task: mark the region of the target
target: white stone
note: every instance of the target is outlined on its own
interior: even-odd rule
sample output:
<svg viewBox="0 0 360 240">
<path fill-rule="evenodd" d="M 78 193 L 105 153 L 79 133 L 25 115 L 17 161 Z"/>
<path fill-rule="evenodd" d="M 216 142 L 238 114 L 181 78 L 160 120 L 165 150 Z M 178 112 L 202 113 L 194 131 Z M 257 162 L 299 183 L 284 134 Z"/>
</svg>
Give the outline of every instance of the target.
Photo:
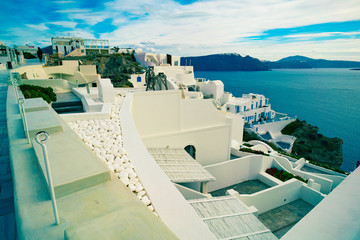
<svg viewBox="0 0 360 240">
<path fill-rule="evenodd" d="M 146 192 L 142 190 L 143 191 L 138 192 L 137 196 L 143 197 L 146 193 Z M 136 188 L 135 185 L 134 187 Z"/>
<path fill-rule="evenodd" d="M 128 187 L 131 191 L 135 191 L 136 189 L 135 185 L 130 183 L 129 183 Z"/>
<path fill-rule="evenodd" d="M 151 202 L 147 196 L 144 196 L 141 200 L 146 206 L 151 204 Z"/>
<path fill-rule="evenodd" d="M 126 177 L 121 177 L 120 179 L 123 183 L 123 184 L 127 186 L 128 184 L 129 186 L 129 179 Z"/>
</svg>

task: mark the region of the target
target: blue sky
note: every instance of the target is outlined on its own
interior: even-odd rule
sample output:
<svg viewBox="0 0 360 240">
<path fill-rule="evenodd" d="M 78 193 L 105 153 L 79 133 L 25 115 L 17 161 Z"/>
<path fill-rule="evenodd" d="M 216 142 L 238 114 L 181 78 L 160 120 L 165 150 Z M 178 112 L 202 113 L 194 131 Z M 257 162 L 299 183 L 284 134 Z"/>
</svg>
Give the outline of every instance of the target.
<svg viewBox="0 0 360 240">
<path fill-rule="evenodd" d="M 79 36 L 85 38 L 94 38 L 109 39 L 112 46 L 129 47 L 139 47 L 146 51 L 163 52 L 183 56 L 191 56 L 229 52 L 234 52 L 244 55 L 249 55 L 264 60 L 277 60 L 283 57 L 294 55 L 302 55 L 314 58 L 321 58 L 360 61 L 360 0 L 344 0 L 340 1 L 328 0 L 216 0 L 145 0 L 114 0 L 110 1 L 76 0 L 53 0 L 49 1 L 29 0 L 4 0 L 0 9 L 0 21 L 1 25 L 0 40 L 8 45 L 22 45 L 27 44 L 39 46 L 49 46 L 52 36 Z"/>
</svg>

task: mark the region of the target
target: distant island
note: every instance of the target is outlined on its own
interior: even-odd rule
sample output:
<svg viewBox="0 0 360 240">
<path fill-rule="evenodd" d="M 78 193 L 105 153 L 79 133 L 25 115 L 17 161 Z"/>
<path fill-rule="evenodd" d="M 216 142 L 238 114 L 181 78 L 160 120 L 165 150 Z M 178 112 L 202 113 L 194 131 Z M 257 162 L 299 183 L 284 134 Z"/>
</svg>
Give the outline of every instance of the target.
<svg viewBox="0 0 360 240">
<path fill-rule="evenodd" d="M 231 53 L 229 54 L 217 54 L 204 56 L 192 57 L 181 57 L 181 65 L 186 66 L 184 65 L 189 65 L 193 66 L 195 71 L 267 71 L 271 69 L 264 63 L 258 59 L 247 56 L 243 57 L 238 54 Z"/>
<path fill-rule="evenodd" d="M 349 70 L 356 70 L 360 71 L 360 68 L 356 68 L 352 69 Z"/>
<path fill-rule="evenodd" d="M 248 56 L 244 57 L 238 54 L 232 53 L 226 54 L 216 54 L 204 56 L 190 57 L 181 57 L 181 65 L 193 65 L 195 71 L 268 71 L 272 69 L 300 69 L 323 68 L 354 68 L 351 70 L 360 70 L 360 62 L 354 61 L 329 60 L 321 59 L 314 59 L 302 56 L 292 56 L 281 59 L 277 61 L 260 61 L 259 59 Z"/>
<path fill-rule="evenodd" d="M 331 60 L 319 59 L 314 59 L 302 56 L 296 55 L 298 56 L 293 56 L 284 58 L 274 62 L 268 61 L 263 62 L 270 68 L 273 69 L 289 69 L 293 68 L 297 69 L 312 68 L 359 68 L 360 66 L 360 62 L 352 61 Z"/>
</svg>

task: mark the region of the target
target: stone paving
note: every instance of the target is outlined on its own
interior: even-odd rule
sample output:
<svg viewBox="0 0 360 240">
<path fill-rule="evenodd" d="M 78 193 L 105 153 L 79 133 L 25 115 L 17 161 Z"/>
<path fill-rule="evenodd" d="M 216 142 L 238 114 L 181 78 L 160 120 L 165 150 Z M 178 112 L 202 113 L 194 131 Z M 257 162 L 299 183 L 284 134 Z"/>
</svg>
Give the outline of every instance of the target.
<svg viewBox="0 0 360 240">
<path fill-rule="evenodd" d="M 276 237 L 280 238 L 288 231 L 299 221 L 309 212 L 311 211 L 314 206 L 300 199 L 297 200 L 292 202 L 271 210 L 263 213 L 259 215 L 259 219 L 267 228 L 271 230 Z"/>
<path fill-rule="evenodd" d="M 6 108 L 7 86 L 7 80 L 8 74 L 7 70 L 2 70 L 0 73 L 0 239 L 7 240 L 9 239 L 14 240 L 15 238 L 15 222 L 14 205 L 13 190 L 11 170 L 9 152 L 9 146 L 7 126 L 6 115 Z"/>
</svg>

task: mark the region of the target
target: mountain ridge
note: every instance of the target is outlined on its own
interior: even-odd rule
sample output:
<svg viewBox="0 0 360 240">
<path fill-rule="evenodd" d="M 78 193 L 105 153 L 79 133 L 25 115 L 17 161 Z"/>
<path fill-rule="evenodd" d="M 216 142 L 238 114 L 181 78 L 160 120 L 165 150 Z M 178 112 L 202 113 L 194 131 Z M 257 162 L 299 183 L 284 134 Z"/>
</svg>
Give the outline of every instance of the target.
<svg viewBox="0 0 360 240">
<path fill-rule="evenodd" d="M 315 59 L 299 55 L 291 56 L 283 58 L 277 61 L 261 61 L 248 55 L 244 57 L 236 53 L 224 53 L 220 54 L 214 54 L 202 56 L 181 57 L 181 65 L 193 65 L 195 71 L 268 71 L 272 69 L 300 69 L 323 68 L 360 68 L 360 61 L 331 60 L 321 59 Z"/>
<path fill-rule="evenodd" d="M 194 66 L 194 71 L 266 71 L 270 70 L 269 67 L 258 59 L 247 56 L 243 57 L 239 54 L 233 53 L 225 53 L 221 54 L 213 54 L 204 56 L 184 57 L 181 58 L 181 65 L 186 65 L 188 64 Z"/>
</svg>

